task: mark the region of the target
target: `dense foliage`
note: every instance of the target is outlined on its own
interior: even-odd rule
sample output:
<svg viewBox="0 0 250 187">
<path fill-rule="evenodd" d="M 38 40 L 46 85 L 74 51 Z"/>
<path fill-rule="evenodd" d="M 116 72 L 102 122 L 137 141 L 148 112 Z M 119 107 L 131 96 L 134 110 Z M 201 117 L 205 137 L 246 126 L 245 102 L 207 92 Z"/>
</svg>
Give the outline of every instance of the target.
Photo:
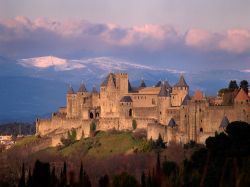
<svg viewBox="0 0 250 187">
<path fill-rule="evenodd" d="M 250 182 L 250 125 L 244 122 L 237 121 L 229 124 L 224 132 L 215 135 L 215 137 L 209 137 L 206 141 L 206 146 L 200 147 L 196 147 L 197 151 L 192 154 L 190 158 L 185 159 L 182 163 L 176 163 L 166 158 L 161 155 L 164 149 L 165 145 L 160 135 L 157 141 L 151 140 L 147 141 L 149 149 L 155 153 L 155 165 L 147 170 L 141 171 L 141 175 L 139 178 L 121 169 L 120 171 L 114 175 L 108 175 L 104 173 L 97 181 L 100 187 L 117 186 L 128 186 L 157 187 L 163 186 L 176 187 L 194 187 L 199 186 L 206 187 L 215 186 L 242 187 L 249 186 Z M 19 186 L 39 186 L 39 185 L 55 187 L 60 186 L 77 187 L 84 186 L 90 186 L 93 181 L 83 169 L 82 163 L 78 170 L 79 174 L 75 175 L 73 171 L 68 171 L 66 162 L 59 171 L 57 170 L 48 163 L 44 163 L 37 161 L 32 172 L 23 165 L 20 176 Z M 192 147 L 194 143 L 193 142 L 184 148 L 186 151 Z"/>
</svg>

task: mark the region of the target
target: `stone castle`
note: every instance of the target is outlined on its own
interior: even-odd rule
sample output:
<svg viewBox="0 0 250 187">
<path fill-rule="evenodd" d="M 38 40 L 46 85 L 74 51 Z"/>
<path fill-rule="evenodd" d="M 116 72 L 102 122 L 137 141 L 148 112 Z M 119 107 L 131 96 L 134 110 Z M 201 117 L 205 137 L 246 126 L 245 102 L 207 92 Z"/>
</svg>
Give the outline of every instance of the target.
<svg viewBox="0 0 250 187">
<path fill-rule="evenodd" d="M 67 106 L 60 108 L 57 112 L 53 113 L 51 119 L 37 119 L 36 124 L 36 134 L 42 136 L 51 137 L 53 146 L 57 145 L 60 141 L 61 137 L 66 136 L 71 129 L 75 129 L 77 133 L 77 139 L 90 136 L 90 129 L 91 123 L 96 123 L 96 130 L 101 130 L 105 131 L 110 129 L 123 130 L 133 130 L 132 122 L 136 123 L 136 129 L 146 129 L 148 138 L 157 139 L 160 133 L 165 142 L 170 142 L 187 143 L 191 141 L 195 141 L 199 143 L 204 143 L 206 138 L 210 136 L 214 136 L 215 132 L 222 131 L 227 125 L 231 121 L 241 120 L 250 123 L 250 97 L 241 89 L 237 92 L 232 105 L 222 105 L 220 97 L 205 97 L 201 91 L 197 90 L 192 98 L 189 94 L 189 87 L 182 74 L 176 84 L 172 86 L 166 81 L 159 81 L 154 87 L 147 87 L 142 79 L 140 86 L 136 88 L 131 87 L 127 73 L 110 73 L 103 82 L 100 87 L 100 94 L 95 88 L 89 93 L 84 84 L 81 84 L 77 93 L 70 85 L 67 95 Z"/>
</svg>

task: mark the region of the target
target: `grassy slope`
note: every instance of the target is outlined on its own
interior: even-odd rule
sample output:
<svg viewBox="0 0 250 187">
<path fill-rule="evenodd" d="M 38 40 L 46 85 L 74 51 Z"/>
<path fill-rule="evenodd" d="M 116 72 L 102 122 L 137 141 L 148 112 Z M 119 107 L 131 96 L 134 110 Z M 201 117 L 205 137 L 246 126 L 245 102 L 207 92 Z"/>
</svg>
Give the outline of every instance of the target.
<svg viewBox="0 0 250 187">
<path fill-rule="evenodd" d="M 31 144 L 37 140 L 37 137 L 35 136 L 27 136 L 23 138 L 21 138 L 21 139 L 16 141 L 15 147 L 19 147 L 24 146 L 30 144 Z"/>
<path fill-rule="evenodd" d="M 60 147 L 62 148 L 55 147 L 51 147 L 37 152 L 33 152 L 30 156 L 41 155 L 60 156 L 65 157 L 95 158 L 97 159 L 106 158 L 113 155 L 122 154 L 127 154 L 138 148 L 139 150 L 147 140 L 143 139 L 136 139 L 132 137 L 132 132 L 100 132 L 94 137 L 88 138 L 80 140 L 66 147 Z M 14 147 L 18 148 L 22 148 L 22 146 L 28 147 L 26 146 L 32 147 L 34 143 L 39 139 L 34 136 L 29 136 L 31 137 L 26 137 L 18 141 Z"/>
<path fill-rule="evenodd" d="M 66 156 L 70 156 L 71 154 L 75 154 L 76 150 L 79 154 L 84 154 L 84 155 L 96 158 L 102 158 L 110 156 L 110 155 L 119 154 L 125 153 L 141 145 L 144 140 L 137 140 L 133 138 L 131 133 L 129 132 L 113 133 L 103 132 L 99 132 L 96 136 L 91 138 L 83 139 L 69 146 L 64 148 L 59 151 L 62 155 Z"/>
</svg>

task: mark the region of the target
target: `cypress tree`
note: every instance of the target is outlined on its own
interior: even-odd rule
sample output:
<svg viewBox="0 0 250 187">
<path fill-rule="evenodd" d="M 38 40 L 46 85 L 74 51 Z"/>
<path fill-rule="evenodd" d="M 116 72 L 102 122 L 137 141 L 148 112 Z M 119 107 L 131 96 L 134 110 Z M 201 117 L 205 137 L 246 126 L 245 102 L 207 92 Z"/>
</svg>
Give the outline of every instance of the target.
<svg viewBox="0 0 250 187">
<path fill-rule="evenodd" d="M 146 177 L 144 171 L 143 171 L 141 175 L 141 185 L 142 187 L 146 187 Z"/>
<path fill-rule="evenodd" d="M 25 187 L 26 186 L 25 183 L 25 167 L 23 162 L 22 167 L 22 172 L 21 177 L 18 184 L 18 187 Z"/>
</svg>

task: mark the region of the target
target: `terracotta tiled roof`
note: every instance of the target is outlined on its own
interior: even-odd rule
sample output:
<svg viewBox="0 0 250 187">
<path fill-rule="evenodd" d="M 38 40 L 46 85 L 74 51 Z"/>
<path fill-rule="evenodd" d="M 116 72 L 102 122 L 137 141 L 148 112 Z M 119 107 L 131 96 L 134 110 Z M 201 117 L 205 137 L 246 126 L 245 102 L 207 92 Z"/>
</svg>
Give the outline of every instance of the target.
<svg viewBox="0 0 250 187">
<path fill-rule="evenodd" d="M 249 100 L 249 98 L 245 91 L 242 89 L 240 89 L 240 90 L 236 96 L 234 100 L 237 101 L 244 101 Z"/>
<path fill-rule="evenodd" d="M 202 100 L 203 98 L 203 92 L 201 90 L 197 89 L 195 92 L 194 96 L 193 97 L 194 100 Z"/>
</svg>

